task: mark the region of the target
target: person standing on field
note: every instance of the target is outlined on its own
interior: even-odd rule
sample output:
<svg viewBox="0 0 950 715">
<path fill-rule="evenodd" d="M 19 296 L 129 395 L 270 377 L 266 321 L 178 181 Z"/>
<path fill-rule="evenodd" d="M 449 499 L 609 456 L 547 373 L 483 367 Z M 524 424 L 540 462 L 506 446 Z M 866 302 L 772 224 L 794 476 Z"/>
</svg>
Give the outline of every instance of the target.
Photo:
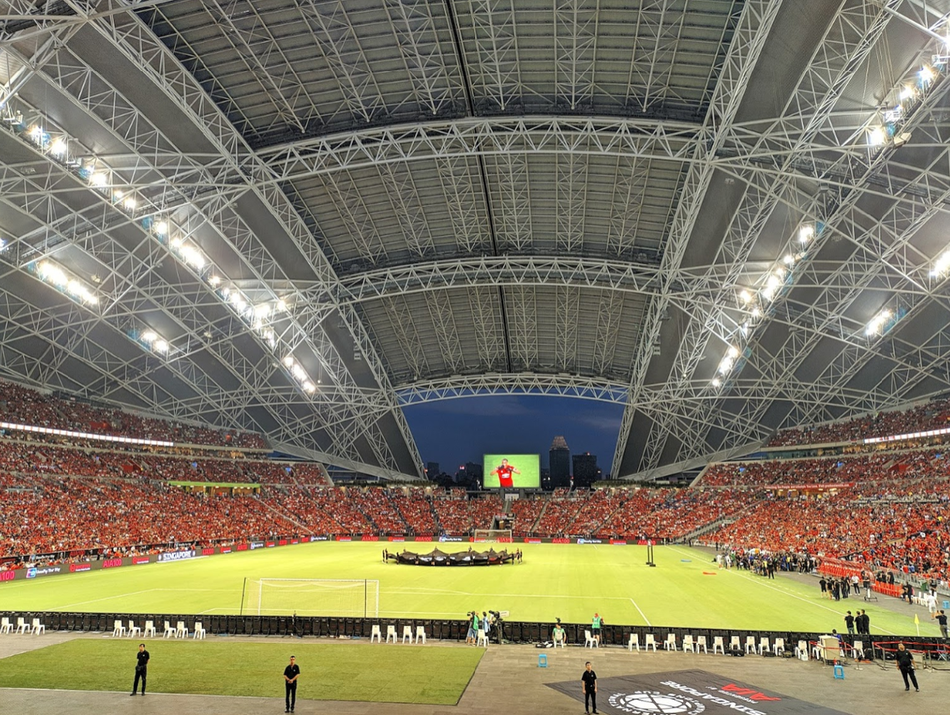
<svg viewBox="0 0 950 715">
<path fill-rule="evenodd" d="M 585 665 L 585 670 L 582 674 L 581 680 L 583 684 L 582 687 L 585 697 L 585 712 L 590 713 L 589 706 L 592 706 L 592 712 L 596 715 L 598 712 L 596 702 L 597 684 L 596 682 L 597 678 L 596 674 L 592 669 L 591 662 L 587 661 Z"/>
<path fill-rule="evenodd" d="M 137 691 L 140 679 L 141 679 L 141 692 L 142 696 L 146 695 L 147 666 L 150 659 L 150 653 L 146 650 L 144 642 L 139 645 L 139 649 L 136 655 L 137 661 L 135 668 L 135 674 L 134 678 L 133 689 L 130 696 L 135 696 Z"/>
<path fill-rule="evenodd" d="M 290 713 L 294 712 L 297 686 L 300 670 L 295 661 L 295 656 L 291 655 L 288 666 L 284 669 L 285 689 L 285 713 Z"/>
<path fill-rule="evenodd" d="M 905 686 L 905 691 L 909 691 L 908 677 L 913 684 L 915 691 L 919 691 L 919 687 L 916 679 L 912 653 L 907 650 L 903 642 L 901 642 L 895 655 L 895 659 L 898 667 L 902 675 Z"/>
</svg>

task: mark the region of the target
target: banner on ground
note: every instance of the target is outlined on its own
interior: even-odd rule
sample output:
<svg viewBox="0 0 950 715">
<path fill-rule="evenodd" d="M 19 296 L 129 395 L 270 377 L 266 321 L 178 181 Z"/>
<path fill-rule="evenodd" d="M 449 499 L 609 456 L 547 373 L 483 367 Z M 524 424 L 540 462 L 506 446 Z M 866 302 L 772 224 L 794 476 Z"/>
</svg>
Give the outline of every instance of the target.
<svg viewBox="0 0 950 715">
<path fill-rule="evenodd" d="M 611 715 L 723 715 L 803 715 L 845 715 L 840 711 L 791 697 L 759 686 L 737 681 L 729 677 L 700 670 L 680 671 L 598 679 L 597 705 L 599 712 Z M 584 699 L 579 679 L 547 685 L 580 702 Z"/>
</svg>

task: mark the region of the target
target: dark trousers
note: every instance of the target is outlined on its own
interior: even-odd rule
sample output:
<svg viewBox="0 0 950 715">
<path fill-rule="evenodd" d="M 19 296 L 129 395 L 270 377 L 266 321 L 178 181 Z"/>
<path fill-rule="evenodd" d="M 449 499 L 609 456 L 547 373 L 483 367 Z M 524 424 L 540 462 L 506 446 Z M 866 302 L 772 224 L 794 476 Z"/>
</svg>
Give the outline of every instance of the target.
<svg viewBox="0 0 950 715">
<path fill-rule="evenodd" d="M 146 689 L 147 668 L 141 667 L 143 668 L 136 667 L 132 693 L 134 694 L 138 689 L 139 682 L 141 678 L 141 691 L 144 696 Z"/>
<path fill-rule="evenodd" d="M 589 711 L 589 705 L 592 706 L 592 710 L 597 713 L 596 696 L 596 692 L 592 691 L 585 691 L 585 711 Z"/>
<path fill-rule="evenodd" d="M 293 709 L 295 706 L 297 683 L 285 683 L 285 703 L 286 709 Z"/>
<path fill-rule="evenodd" d="M 913 668 L 900 668 L 903 679 L 905 685 L 905 689 L 909 689 L 908 678 L 909 677 L 915 689 L 918 689 L 918 684 L 916 679 L 915 672 Z"/>
</svg>

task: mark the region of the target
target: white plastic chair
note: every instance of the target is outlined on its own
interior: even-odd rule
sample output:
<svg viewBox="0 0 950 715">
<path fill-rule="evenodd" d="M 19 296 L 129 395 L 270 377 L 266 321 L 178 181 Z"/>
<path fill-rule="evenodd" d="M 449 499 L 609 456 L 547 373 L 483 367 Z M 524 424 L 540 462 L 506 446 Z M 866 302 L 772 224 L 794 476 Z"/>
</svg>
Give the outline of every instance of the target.
<svg viewBox="0 0 950 715">
<path fill-rule="evenodd" d="M 758 648 L 759 655 L 764 655 L 771 650 L 771 645 L 769 637 L 760 637 Z"/>
<path fill-rule="evenodd" d="M 372 626 L 371 633 L 371 643 L 374 639 L 381 643 L 382 641 L 381 627 L 377 624 Z"/>
<path fill-rule="evenodd" d="M 33 635 L 40 635 L 41 633 L 45 633 L 45 625 L 41 623 L 39 618 L 34 618 L 32 621 L 32 631 Z"/>
<path fill-rule="evenodd" d="M 115 637 L 120 637 L 126 635 L 126 629 L 124 625 L 121 620 L 114 620 L 114 628 L 112 636 Z"/>
<path fill-rule="evenodd" d="M 482 629 L 478 629 L 477 634 L 476 645 L 483 645 L 488 648 L 489 643 L 487 633 Z"/>
<path fill-rule="evenodd" d="M 719 636 L 715 636 L 713 640 L 713 652 L 715 656 L 717 649 L 721 654 L 725 655 L 724 641 L 723 637 Z"/>
<path fill-rule="evenodd" d="M 645 639 L 645 649 L 652 648 L 655 653 L 657 650 L 657 643 L 653 634 L 646 634 Z"/>
<path fill-rule="evenodd" d="M 164 627 L 163 638 L 172 638 L 176 637 L 176 629 L 171 626 L 170 622 L 166 620 L 164 623 Z"/>
<path fill-rule="evenodd" d="M 785 642 L 783 637 L 777 637 L 774 642 L 773 647 L 773 654 L 777 657 L 785 653 Z"/>
<path fill-rule="evenodd" d="M 137 634 L 141 637 L 142 629 L 135 625 L 134 620 L 130 619 L 128 622 L 128 636 L 133 639 Z"/>
<path fill-rule="evenodd" d="M 745 651 L 746 655 L 751 654 L 749 653 L 755 654 L 757 651 L 757 649 L 754 636 L 746 636 Z"/>
<path fill-rule="evenodd" d="M 859 640 L 855 640 L 853 644 L 853 657 L 861 660 L 865 659 L 865 652 L 863 646 L 863 641 Z"/>
<path fill-rule="evenodd" d="M 688 651 L 695 654 L 696 652 L 695 644 L 692 635 L 687 634 L 683 636 L 682 643 L 682 649 L 684 653 Z"/>
<path fill-rule="evenodd" d="M 674 633 L 669 633 L 666 639 L 663 644 L 664 649 L 668 651 L 668 650 L 676 651 L 677 649 L 676 637 Z"/>
<path fill-rule="evenodd" d="M 596 637 L 591 634 L 593 633 L 589 630 L 584 630 L 585 641 L 584 646 L 585 648 L 589 647 L 592 648 L 599 647 Z"/>
<path fill-rule="evenodd" d="M 387 625 L 386 642 L 389 643 L 391 639 L 393 644 L 398 643 L 398 639 L 396 627 L 395 625 Z"/>
<path fill-rule="evenodd" d="M 193 638 L 197 640 L 198 639 L 206 639 L 206 630 L 203 626 L 203 622 L 195 621 L 194 627 Z"/>
<path fill-rule="evenodd" d="M 706 636 L 702 635 L 696 638 L 696 652 L 698 653 L 701 648 L 703 652 L 708 655 L 707 639 Z"/>
<path fill-rule="evenodd" d="M 187 638 L 189 634 L 189 629 L 185 625 L 185 621 L 178 621 L 176 626 L 175 633 L 175 638 Z"/>
<path fill-rule="evenodd" d="M 635 647 L 638 653 L 640 649 L 638 634 L 634 633 L 631 633 L 629 639 L 627 647 L 632 652 Z"/>
<path fill-rule="evenodd" d="M 13 631 L 13 625 L 8 617 L 3 617 L 0 621 L 0 634 L 11 634 Z"/>
<path fill-rule="evenodd" d="M 823 660 L 824 654 L 824 650 L 819 641 L 812 646 L 812 657 L 817 660 Z"/>
<path fill-rule="evenodd" d="M 739 636 L 732 636 L 730 639 L 730 651 L 736 651 L 741 650 L 741 644 Z"/>
<path fill-rule="evenodd" d="M 157 634 L 155 626 L 153 620 L 146 620 L 144 629 L 143 633 L 143 637 L 148 637 L 150 636 L 155 637 Z"/>
<path fill-rule="evenodd" d="M 426 642 L 426 634 L 423 626 L 416 626 L 415 638 L 415 642 L 417 645 L 420 639 L 424 645 Z"/>
<path fill-rule="evenodd" d="M 26 622 L 25 618 L 21 617 L 17 617 L 17 625 L 16 632 L 19 633 L 26 634 L 31 632 L 31 628 L 30 624 Z"/>
<path fill-rule="evenodd" d="M 411 626 L 407 625 L 403 627 L 402 643 L 406 643 L 407 641 L 411 644 L 413 640 L 412 631 Z"/>
<path fill-rule="evenodd" d="M 799 640 L 798 643 L 793 652 L 795 656 L 801 660 L 806 661 L 809 659 L 808 652 L 808 645 L 807 641 L 803 640 Z"/>
</svg>

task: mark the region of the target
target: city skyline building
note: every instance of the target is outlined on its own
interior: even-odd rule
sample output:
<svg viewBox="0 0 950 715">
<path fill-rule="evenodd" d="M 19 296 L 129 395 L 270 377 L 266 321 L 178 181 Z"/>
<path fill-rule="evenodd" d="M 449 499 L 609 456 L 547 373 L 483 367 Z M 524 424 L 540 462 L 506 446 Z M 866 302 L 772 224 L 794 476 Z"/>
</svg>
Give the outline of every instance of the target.
<svg viewBox="0 0 950 715">
<path fill-rule="evenodd" d="M 552 489 L 563 488 L 569 488 L 571 484 L 571 456 L 569 447 L 564 437 L 560 435 L 554 437 L 549 453 L 549 465 L 551 484 Z"/>
</svg>

